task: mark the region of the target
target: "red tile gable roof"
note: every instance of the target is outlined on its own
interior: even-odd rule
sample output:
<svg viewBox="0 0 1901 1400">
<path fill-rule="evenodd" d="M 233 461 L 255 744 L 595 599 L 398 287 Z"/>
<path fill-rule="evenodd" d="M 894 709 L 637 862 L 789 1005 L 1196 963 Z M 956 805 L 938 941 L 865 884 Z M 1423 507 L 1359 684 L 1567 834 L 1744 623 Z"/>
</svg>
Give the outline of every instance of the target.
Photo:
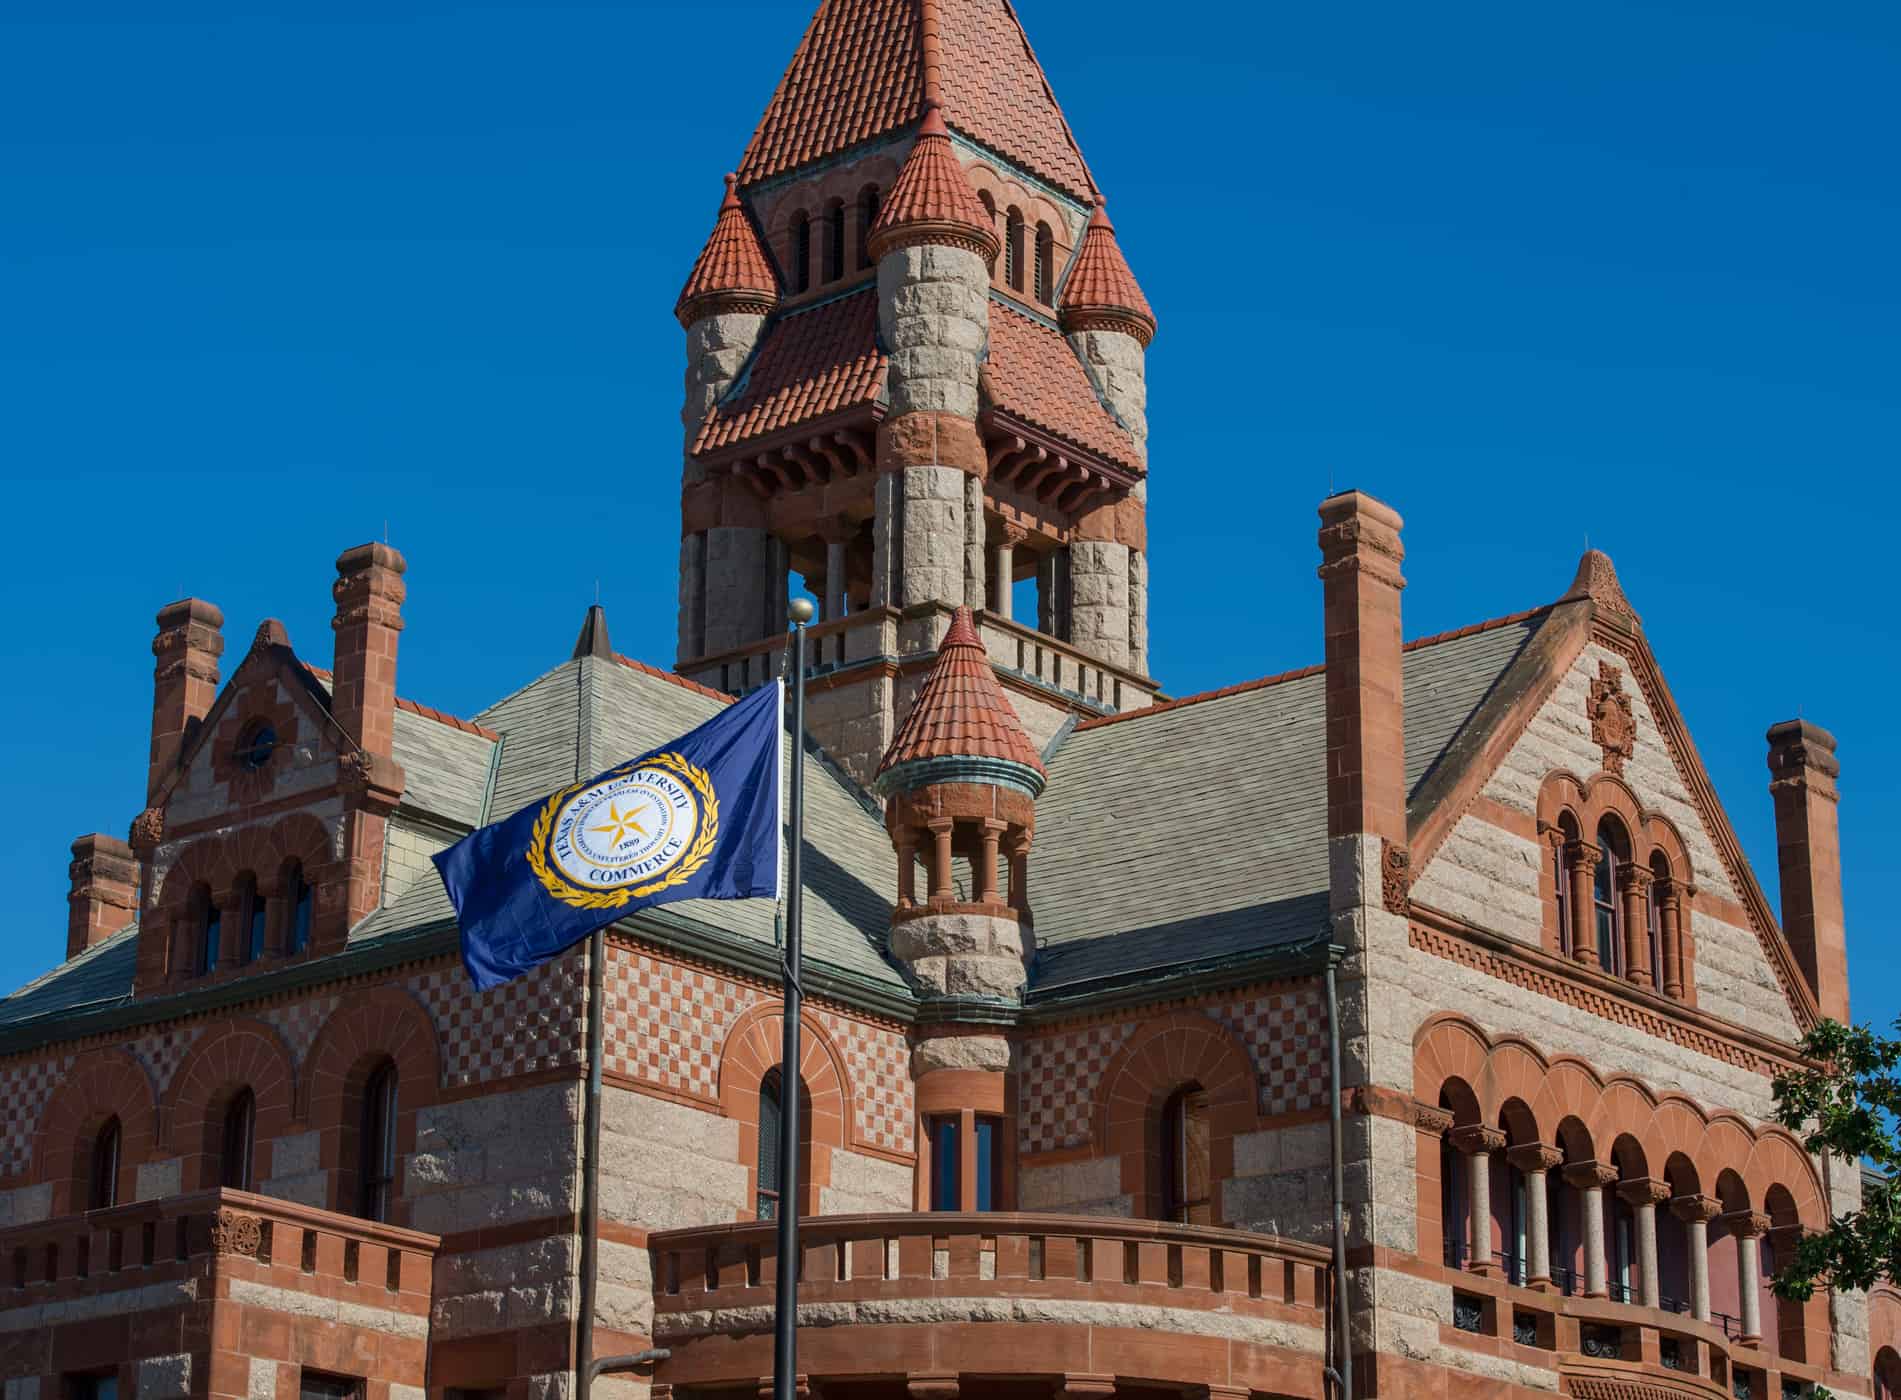
<svg viewBox="0 0 1901 1400">
<path fill-rule="evenodd" d="M 735 175 L 726 176 L 726 192 L 714 228 L 676 302 L 675 315 L 685 327 L 704 316 L 722 310 L 753 310 L 763 314 L 771 310 L 777 299 L 776 278 L 756 232 L 735 194 Z"/>
<path fill-rule="evenodd" d="M 751 184 L 900 129 L 919 118 L 925 96 L 925 29 L 931 27 L 938 56 L 938 91 L 949 126 L 1084 202 L 1092 202 L 1096 187 L 1009 0 L 823 0 L 757 127 L 738 171 L 741 183 Z"/>
<path fill-rule="evenodd" d="M 877 295 L 875 287 L 867 287 L 830 302 L 784 316 L 769 327 L 738 395 L 715 406 L 707 415 L 694 446 L 696 454 L 723 448 L 843 409 L 875 401 L 883 385 L 887 358 L 876 346 Z"/>
<path fill-rule="evenodd" d="M 1074 350 L 1060 332 L 1015 310 L 1003 301 L 992 298 L 989 319 L 989 356 L 984 378 L 993 406 L 1138 474 L 1144 470 L 1130 433 L 1121 427 L 1103 405 Z"/>
<path fill-rule="evenodd" d="M 998 682 L 968 607 L 959 607 L 939 647 L 938 656 L 909 713 L 880 764 L 880 776 L 906 762 L 938 757 L 979 757 L 1000 759 L 1024 765 L 1043 775 L 1043 765 Z"/>
</svg>

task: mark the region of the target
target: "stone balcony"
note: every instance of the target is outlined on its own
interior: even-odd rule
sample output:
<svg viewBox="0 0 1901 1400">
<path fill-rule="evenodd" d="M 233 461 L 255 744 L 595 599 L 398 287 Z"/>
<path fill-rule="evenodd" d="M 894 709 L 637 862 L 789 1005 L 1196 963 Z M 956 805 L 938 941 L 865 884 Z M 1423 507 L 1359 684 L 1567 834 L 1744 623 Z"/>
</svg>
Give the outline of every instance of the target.
<svg viewBox="0 0 1901 1400">
<path fill-rule="evenodd" d="M 57 1395 L 60 1378 L 77 1372 L 117 1374 L 120 1394 L 155 1400 L 173 1396 L 294 1394 L 299 1367 L 378 1379 L 365 1400 L 387 1400 L 389 1385 L 423 1385 L 436 1237 L 241 1191 L 213 1190 L 56 1218 L 0 1230 L 0 1376 L 41 1378 L 40 1395 Z"/>
<path fill-rule="evenodd" d="M 1813 1385 L 1825 1382 L 1859 1392 L 1866 1380 L 1829 1374 L 1823 1367 L 1784 1357 L 1744 1342 L 1716 1322 L 1700 1322 L 1690 1315 L 1602 1298 L 1577 1297 L 1515 1285 L 1497 1276 L 1480 1276 L 1448 1268 L 1439 1274 L 1453 1289 L 1453 1321 L 1440 1324 L 1440 1340 L 1447 1349 L 1483 1355 L 1473 1368 L 1490 1377 L 1530 1371 L 1558 1374 L 1565 1393 L 1583 1400 L 1698 1400 L 1783 1400 L 1785 1394 L 1807 1394 Z"/>
<path fill-rule="evenodd" d="M 820 1217 L 801 1223 L 802 1275 L 799 1303 L 799 1371 L 817 1388 L 870 1383 L 935 1387 L 932 1394 L 1004 1385 L 1029 1395 L 1084 1391 L 1102 1396 L 1159 1385 L 1175 1395 L 1207 1386 L 1216 1394 L 1251 1391 L 1319 1400 L 1328 1330 L 1329 1260 L 1323 1249 L 1240 1231 L 1096 1217 L 939 1213 Z M 673 1353 L 654 1376 L 677 1394 L 754 1387 L 771 1375 L 776 1228 L 769 1222 L 671 1230 L 649 1237 L 654 1274 L 654 1341 Z"/>
</svg>

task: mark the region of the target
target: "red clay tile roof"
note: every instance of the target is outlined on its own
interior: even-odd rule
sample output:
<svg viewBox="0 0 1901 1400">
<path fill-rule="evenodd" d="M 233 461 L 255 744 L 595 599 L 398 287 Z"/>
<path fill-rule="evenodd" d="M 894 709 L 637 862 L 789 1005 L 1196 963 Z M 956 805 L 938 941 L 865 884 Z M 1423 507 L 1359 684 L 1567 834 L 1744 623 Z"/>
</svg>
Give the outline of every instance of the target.
<svg viewBox="0 0 1901 1400">
<path fill-rule="evenodd" d="M 939 757 L 986 757 L 1016 762 L 1044 774 L 1043 764 L 1002 691 L 968 608 L 959 606 L 939 647 L 938 657 L 920 689 L 916 701 L 881 762 L 880 775 L 906 762 Z"/>
<path fill-rule="evenodd" d="M 725 705 L 735 703 L 736 697 L 714 689 L 670 671 L 659 668 L 619 653 L 614 653 L 613 658 L 617 663 L 644 675 L 667 682 Z"/>
<path fill-rule="evenodd" d="M 955 155 L 938 105 L 929 103 L 919 134 L 869 234 L 869 250 L 873 258 L 882 258 L 886 252 L 920 241 L 971 247 L 992 262 L 1001 247 L 990 218 Z"/>
<path fill-rule="evenodd" d="M 736 176 L 726 176 L 726 191 L 714 228 L 676 302 L 675 314 L 683 326 L 717 311 L 754 310 L 762 314 L 770 311 L 777 301 L 776 280 L 768 258 L 735 193 Z"/>
<path fill-rule="evenodd" d="M 1061 333 L 992 298 L 989 319 L 989 357 L 984 377 L 993 406 L 1139 474 L 1143 469 L 1131 436 L 1104 408 L 1080 360 Z"/>
<path fill-rule="evenodd" d="M 1084 202 L 1093 202 L 1096 188 L 1009 0 L 823 0 L 757 127 L 739 169 L 740 182 L 750 184 L 899 129 L 916 120 L 924 100 L 924 30 L 933 28 L 939 60 L 938 90 L 950 126 Z"/>
<path fill-rule="evenodd" d="M 848 407 L 873 402 L 882 387 L 887 359 L 876 347 L 877 293 L 870 285 L 838 299 L 782 317 L 768 328 L 740 394 L 709 411 L 693 449 L 696 454 L 723 448 Z"/>
<path fill-rule="evenodd" d="M 1120 249 L 1102 200 L 1098 202 L 1093 212 L 1080 249 L 1061 293 L 1061 314 L 1065 329 L 1081 329 L 1093 326 L 1123 331 L 1136 337 L 1146 348 L 1156 329 L 1156 320 Z"/>
</svg>

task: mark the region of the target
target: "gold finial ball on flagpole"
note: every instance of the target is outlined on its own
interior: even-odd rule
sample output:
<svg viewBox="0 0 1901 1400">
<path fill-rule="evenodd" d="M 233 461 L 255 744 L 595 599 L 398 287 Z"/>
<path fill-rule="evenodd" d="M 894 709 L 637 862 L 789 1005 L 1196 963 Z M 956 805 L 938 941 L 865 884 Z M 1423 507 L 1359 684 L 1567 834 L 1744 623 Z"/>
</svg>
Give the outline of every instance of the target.
<svg viewBox="0 0 1901 1400">
<path fill-rule="evenodd" d="M 789 604 L 789 613 L 793 622 L 799 625 L 809 624 L 815 616 L 815 609 L 811 600 L 803 597 L 798 597 L 791 600 Z"/>
</svg>

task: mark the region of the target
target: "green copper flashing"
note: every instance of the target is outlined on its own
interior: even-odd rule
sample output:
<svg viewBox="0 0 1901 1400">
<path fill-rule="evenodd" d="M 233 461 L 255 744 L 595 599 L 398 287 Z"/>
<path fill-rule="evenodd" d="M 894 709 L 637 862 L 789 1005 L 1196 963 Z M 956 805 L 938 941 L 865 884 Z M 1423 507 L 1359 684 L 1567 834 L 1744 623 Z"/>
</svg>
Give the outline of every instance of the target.
<svg viewBox="0 0 1901 1400">
<path fill-rule="evenodd" d="M 1025 792 L 1033 798 L 1040 795 L 1046 783 L 1044 775 L 1028 765 L 1009 760 L 990 757 L 948 755 L 907 761 L 881 774 L 877 780 L 878 791 L 886 795 L 935 784 L 968 783 L 1008 787 Z"/>
</svg>

